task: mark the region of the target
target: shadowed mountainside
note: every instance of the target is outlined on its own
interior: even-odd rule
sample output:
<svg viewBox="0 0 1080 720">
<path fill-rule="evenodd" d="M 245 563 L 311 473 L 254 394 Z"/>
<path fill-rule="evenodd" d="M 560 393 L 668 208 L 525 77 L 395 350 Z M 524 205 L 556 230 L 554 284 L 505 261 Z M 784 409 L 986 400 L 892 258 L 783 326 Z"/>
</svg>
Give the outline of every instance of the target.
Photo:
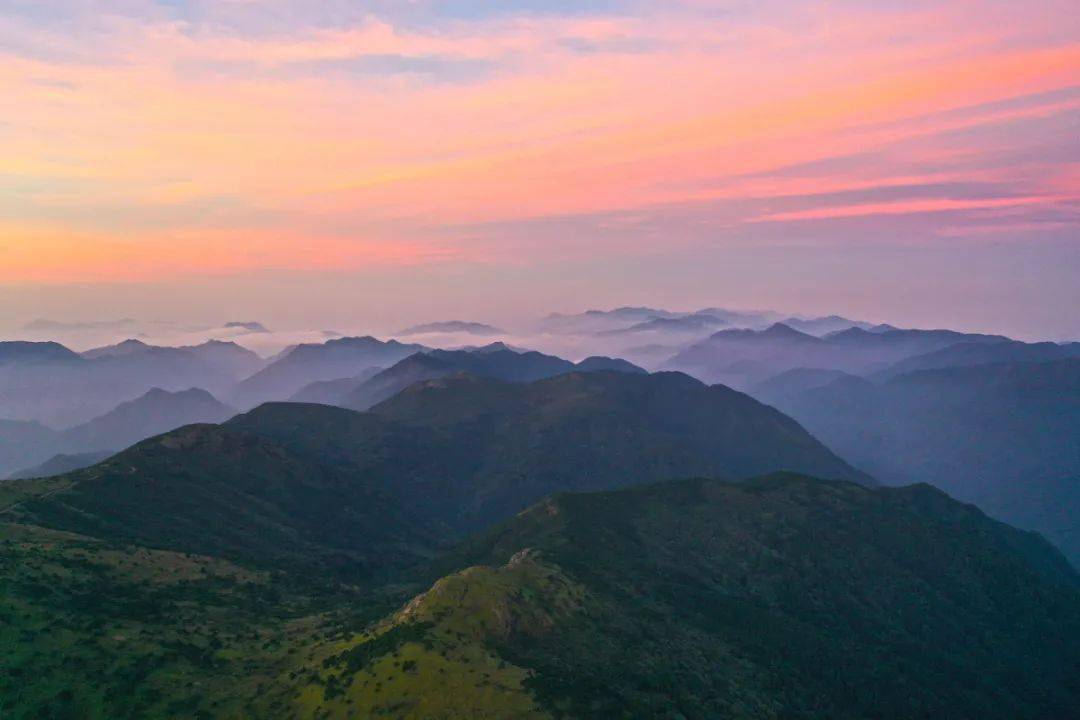
<svg viewBox="0 0 1080 720">
<path fill-rule="evenodd" d="M 1074 563 L 1080 563 L 1080 535 L 1076 520 L 1080 512 L 1080 359 L 1041 363 L 1000 363 L 919 371 L 900 375 L 880 383 L 849 376 L 805 388 L 777 383 L 758 388 L 757 396 L 799 419 L 815 436 L 888 485 L 928 482 L 962 500 L 974 503 L 991 515 L 1024 528 L 1038 530 L 1061 547 Z"/>
</svg>

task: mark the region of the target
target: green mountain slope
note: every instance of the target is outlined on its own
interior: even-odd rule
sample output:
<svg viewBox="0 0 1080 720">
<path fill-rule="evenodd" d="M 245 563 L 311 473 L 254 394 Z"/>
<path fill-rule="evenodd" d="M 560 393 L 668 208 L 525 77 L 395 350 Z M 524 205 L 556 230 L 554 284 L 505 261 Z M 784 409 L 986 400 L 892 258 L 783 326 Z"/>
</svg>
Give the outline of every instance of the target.
<svg viewBox="0 0 1080 720">
<path fill-rule="evenodd" d="M 1080 695 L 1080 578 L 1046 541 L 1000 524 L 926 486 L 883 490 L 780 474 L 734 485 L 702 479 L 607 493 L 557 496 L 467 546 L 446 565 L 479 565 L 441 580 L 391 620 L 400 633 L 413 632 L 411 644 L 396 648 L 400 657 L 410 656 L 421 679 L 439 654 L 474 657 L 483 652 L 531 673 L 524 686 L 551 715 L 584 718 L 796 718 L 1035 718 L 1071 716 Z M 344 691 L 360 697 L 393 670 L 372 659 Z"/>
<path fill-rule="evenodd" d="M 421 527 L 378 487 L 328 464 L 315 463 L 261 437 L 230 431 L 214 425 L 192 425 L 141 443 L 91 468 L 29 484 L 14 480 L 6 484 L 8 503 L 0 494 L 0 520 L 35 525 L 82 534 L 116 543 L 211 555 L 261 566 L 285 567 L 297 572 L 332 570 L 348 577 L 367 577 L 388 568 L 407 565 L 431 554 L 437 527 Z M 23 495 L 15 491 L 23 486 L 31 489 Z"/>
<path fill-rule="evenodd" d="M 366 414 L 313 406 L 269 404 L 227 422 L 229 428 L 270 438 L 301 454 L 322 458 L 383 484 L 384 489 L 421 516 L 469 532 L 508 517 L 547 494 L 564 490 L 600 490 L 680 476 L 703 475 L 736 478 L 780 470 L 794 470 L 826 477 L 867 480 L 784 415 L 740 393 L 721 387 L 709 387 L 675 372 L 650 375 L 600 372 L 566 374 L 526 385 L 460 375 L 418 383 Z"/>
<path fill-rule="evenodd" d="M 680 481 L 604 493 L 557 495 L 417 570 L 385 578 L 383 585 L 358 588 L 293 564 L 271 571 L 201 553 L 149 548 L 123 542 L 115 527 L 86 527 L 110 535 L 109 540 L 10 522 L 19 509 L 78 489 L 59 480 L 16 481 L 0 486 L 0 506 L 10 508 L 0 523 L 0 705 L 5 717 L 414 718 L 911 718 L 1067 718 L 1080 697 L 1080 577 L 1043 539 L 1002 525 L 926 486 L 886 490 L 785 474 L 737 483 L 708 480 Z M 300 541 L 287 549 L 298 561 L 305 552 L 316 567 L 325 560 L 320 545 Z M 185 522 L 185 513 L 163 510 L 160 519 Z"/>
</svg>

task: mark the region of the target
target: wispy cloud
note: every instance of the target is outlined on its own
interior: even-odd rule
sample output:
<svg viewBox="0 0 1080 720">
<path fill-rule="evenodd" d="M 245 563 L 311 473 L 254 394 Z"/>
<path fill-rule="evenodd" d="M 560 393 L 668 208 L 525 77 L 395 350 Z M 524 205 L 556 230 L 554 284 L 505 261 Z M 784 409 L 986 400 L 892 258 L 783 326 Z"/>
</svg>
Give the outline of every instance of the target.
<svg viewBox="0 0 1080 720">
<path fill-rule="evenodd" d="M 89 3 L 63 0 L 48 7 L 22 2 L 0 18 L 0 250 L 1 280 L 121 278 L 133 266 L 155 274 L 235 271 L 243 267 L 315 267 L 337 263 L 432 263 L 453 259 L 540 258 L 599 252 L 650 253 L 671 243 L 770 242 L 786 229 L 786 241 L 818 242 L 809 225 L 845 220 L 876 237 L 896 236 L 914 214 L 929 239 L 986 226 L 979 213 L 1009 208 L 1014 229 L 1068 226 L 1075 215 L 1037 221 L 1078 198 L 1076 120 L 1080 106 L 1080 45 L 1071 2 L 1040 1 L 1039 12 L 996 0 L 893 4 L 626 0 L 566 2 L 264 0 Z"/>
</svg>

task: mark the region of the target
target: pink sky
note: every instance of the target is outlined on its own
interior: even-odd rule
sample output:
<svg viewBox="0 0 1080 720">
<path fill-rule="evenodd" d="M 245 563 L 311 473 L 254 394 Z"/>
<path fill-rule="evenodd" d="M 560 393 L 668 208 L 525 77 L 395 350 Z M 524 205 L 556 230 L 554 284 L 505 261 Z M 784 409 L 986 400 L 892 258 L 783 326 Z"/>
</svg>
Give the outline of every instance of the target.
<svg viewBox="0 0 1080 720">
<path fill-rule="evenodd" d="M 695 276 L 701 263 L 761 257 L 790 246 L 819 265 L 825 256 L 863 257 L 868 250 L 945 253 L 960 267 L 966 252 L 977 266 L 1003 246 L 1052 269 L 1024 277 L 1051 292 L 1045 303 L 1077 302 L 1077 252 L 1080 200 L 1080 17 L 1073 2 L 649 2 L 303 2 L 292 0 L 58 2 L 13 4 L 0 17 L 0 314 L 36 316 L 40 288 L 101 287 L 102 312 L 117 304 L 115 288 L 130 283 L 222 288 L 229 278 L 306 277 L 354 272 L 370 279 L 458 276 L 483 283 L 502 273 L 532 272 L 533 279 L 514 311 L 529 311 L 546 293 L 586 304 L 629 301 L 628 284 L 657 299 L 708 300 L 704 284 L 677 298 L 665 284 Z M 634 267 L 620 280 L 568 299 L 559 273 L 596 271 L 615 256 Z M 904 286 L 900 276 L 877 286 L 896 297 L 869 297 L 861 284 L 835 300 L 887 316 L 899 303 Z M 1001 276 L 998 293 L 973 302 L 1039 303 L 1033 288 Z M 431 309 L 460 300 L 460 288 L 427 281 Z M 1074 308 L 1069 322 L 1045 324 L 1046 333 L 1080 332 Z M 773 289 L 761 294 L 767 302 L 806 302 Z M 662 254 L 669 276 L 650 276 L 648 266 Z M 819 278 L 840 284 L 862 265 Z M 762 269 L 761 283 L 791 281 Z M 956 322 L 982 323 L 974 309 Z M 1029 307 L 1030 314 L 1051 318 L 1048 308 Z M 54 312 L 86 313 L 85 305 Z"/>
</svg>

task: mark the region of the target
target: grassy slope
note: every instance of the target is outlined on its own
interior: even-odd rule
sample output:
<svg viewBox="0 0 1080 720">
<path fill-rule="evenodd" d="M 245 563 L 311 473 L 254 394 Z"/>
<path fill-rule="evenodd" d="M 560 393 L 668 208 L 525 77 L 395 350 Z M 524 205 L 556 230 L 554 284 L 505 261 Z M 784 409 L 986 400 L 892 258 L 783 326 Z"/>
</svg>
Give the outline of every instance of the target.
<svg viewBox="0 0 1080 720">
<path fill-rule="evenodd" d="M 581 717 L 969 717 L 973 718 L 1066 717 L 1080 695 L 1080 598 L 1076 573 L 1041 539 L 1001 525 L 927 487 L 885 491 L 779 475 L 737 485 L 698 480 L 611 493 L 563 496 L 537 507 L 468 549 L 460 561 L 498 563 L 527 546 L 589 592 L 590 601 L 541 638 L 516 636 L 494 644 L 506 660 L 537 671 L 529 685 L 548 708 Z"/>
<path fill-rule="evenodd" d="M 619 717 L 701 718 L 714 717 L 1066 717 L 1080 695 L 1080 598 L 1076 573 L 1038 537 L 1007 528 L 927 487 L 881 489 L 781 475 L 740 483 L 685 481 L 612 492 L 557 495 L 431 565 L 432 589 L 406 602 L 421 587 L 412 581 L 364 589 L 289 568 L 272 570 L 184 552 L 140 547 L 127 535 L 107 541 L 10 522 L 0 525 L 0 702 L 4 717 L 468 718 Z M 63 478 L 0 489 L 0 508 L 23 510 L 29 493 L 71 493 Z"/>
</svg>

